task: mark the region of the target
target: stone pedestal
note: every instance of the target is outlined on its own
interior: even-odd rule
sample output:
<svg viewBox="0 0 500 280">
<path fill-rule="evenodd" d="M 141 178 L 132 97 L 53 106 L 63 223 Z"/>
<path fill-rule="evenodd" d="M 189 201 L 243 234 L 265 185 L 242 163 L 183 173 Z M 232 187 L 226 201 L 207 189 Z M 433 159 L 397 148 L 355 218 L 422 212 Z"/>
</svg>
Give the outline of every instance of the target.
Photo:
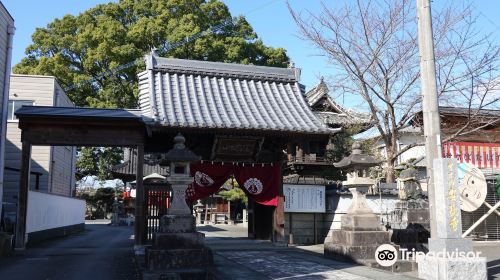
<svg viewBox="0 0 500 280">
<path fill-rule="evenodd" d="M 462 229 L 460 207 L 460 195 L 457 174 L 457 163 L 455 159 L 444 159 L 442 158 L 433 160 L 435 195 L 434 200 L 435 206 L 433 215 L 436 220 L 436 235 L 429 239 L 429 255 L 418 259 L 419 265 L 418 270 L 420 278 L 431 280 L 451 279 L 455 280 L 486 279 L 487 275 L 486 268 L 486 258 L 477 256 L 477 253 L 472 257 L 473 252 L 472 241 L 467 239 L 461 238 Z"/>
<path fill-rule="evenodd" d="M 431 257 L 430 257 L 426 257 L 418 260 L 419 265 L 418 268 L 418 276 L 423 279 L 450 280 L 487 280 L 487 271 L 485 258 L 474 258 L 470 259 L 464 258 Z"/>
<path fill-rule="evenodd" d="M 345 261 L 350 261 L 364 264 L 369 263 L 375 263 L 375 251 L 379 245 L 390 243 L 390 236 L 389 232 L 381 230 L 378 217 L 374 214 L 345 214 L 341 219 L 341 230 L 332 232 L 331 242 L 325 242 L 324 251 L 325 256 L 329 258 Z"/>
<path fill-rule="evenodd" d="M 191 215 L 164 215 L 160 221 L 160 232 L 154 234 L 152 247 L 146 250 L 146 270 L 143 274 L 143 279 L 149 279 L 153 280 L 162 279 L 208 279 L 209 272 L 209 268 L 213 263 L 213 256 L 211 250 L 204 245 L 204 234 L 196 231 L 195 224 L 195 218 Z"/>
<path fill-rule="evenodd" d="M 391 241 L 403 248 L 412 249 L 419 251 L 427 251 L 425 244 L 430 236 L 429 206 L 427 201 L 423 199 L 410 199 L 412 200 L 401 201 L 397 202 L 393 211 L 391 212 L 389 224 L 392 229 Z"/>
<path fill-rule="evenodd" d="M 174 195 L 172 204 L 167 214 L 160 218 L 160 232 L 154 234 L 152 247 L 146 250 L 146 270 L 143 274 L 143 279 L 147 280 L 168 279 L 209 279 L 209 269 L 213 262 L 213 256 L 211 250 L 204 245 L 204 234 L 196 231 L 195 218 L 190 212 L 189 208 L 185 202 L 185 190 L 192 179 L 185 177 L 177 177 L 172 176 L 169 180 L 172 184 L 173 191 Z"/>
</svg>

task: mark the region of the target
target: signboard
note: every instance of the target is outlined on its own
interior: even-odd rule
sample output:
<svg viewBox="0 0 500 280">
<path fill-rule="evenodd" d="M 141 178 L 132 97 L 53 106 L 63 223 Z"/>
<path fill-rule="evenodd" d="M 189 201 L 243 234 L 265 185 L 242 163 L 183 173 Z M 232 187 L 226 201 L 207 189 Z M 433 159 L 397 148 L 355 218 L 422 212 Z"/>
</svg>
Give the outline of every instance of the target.
<svg viewBox="0 0 500 280">
<path fill-rule="evenodd" d="M 461 210 L 469 212 L 472 212 L 478 209 L 484 202 L 486 198 L 487 192 L 487 183 L 484 174 L 478 168 L 466 163 L 459 163 L 458 166 L 458 177 L 460 190 L 461 202 Z"/>
<path fill-rule="evenodd" d="M 284 207 L 284 212 L 316 213 L 326 213 L 325 200 L 325 186 L 309 185 L 299 185 L 283 184 L 283 190 L 285 198 Z"/>
<path fill-rule="evenodd" d="M 500 169 L 500 143 L 488 143 L 466 142 L 450 142 L 442 144 L 442 149 L 443 157 L 448 158 L 454 158 L 460 163 L 468 163 L 475 167 L 482 168 L 487 168 Z"/>
<path fill-rule="evenodd" d="M 217 160 L 233 160 L 254 161 L 256 157 L 260 150 L 261 146 L 263 142 L 263 138 L 257 138 L 224 136 L 216 136 L 212 150 L 212 159 Z"/>
</svg>

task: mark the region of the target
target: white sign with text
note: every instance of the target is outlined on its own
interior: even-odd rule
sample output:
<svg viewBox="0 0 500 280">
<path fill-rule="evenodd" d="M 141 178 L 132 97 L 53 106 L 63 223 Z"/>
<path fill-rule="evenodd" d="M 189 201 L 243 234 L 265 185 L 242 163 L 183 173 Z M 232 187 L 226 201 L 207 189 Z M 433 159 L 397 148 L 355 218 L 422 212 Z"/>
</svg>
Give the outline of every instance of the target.
<svg viewBox="0 0 500 280">
<path fill-rule="evenodd" d="M 326 209 L 325 204 L 325 186 L 309 185 L 299 185 L 283 184 L 283 190 L 285 198 L 284 207 L 284 212 L 316 213 L 325 213 Z"/>
</svg>

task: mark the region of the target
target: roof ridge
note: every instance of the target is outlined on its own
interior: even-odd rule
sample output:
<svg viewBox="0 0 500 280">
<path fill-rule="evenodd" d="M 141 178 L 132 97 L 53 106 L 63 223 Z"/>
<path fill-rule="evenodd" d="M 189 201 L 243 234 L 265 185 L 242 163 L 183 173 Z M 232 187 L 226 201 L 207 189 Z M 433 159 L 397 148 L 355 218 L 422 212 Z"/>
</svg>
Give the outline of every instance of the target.
<svg viewBox="0 0 500 280">
<path fill-rule="evenodd" d="M 147 69 L 156 70 L 166 70 L 176 72 L 194 74 L 200 74 L 240 78 L 256 78 L 270 80 L 275 80 L 293 82 L 299 82 L 300 69 L 296 68 L 285 68 L 253 65 L 249 65 L 234 63 L 215 62 L 211 61 L 193 60 L 184 59 L 159 57 L 151 55 L 146 56 Z"/>
<path fill-rule="evenodd" d="M 139 112 L 141 111 L 140 109 L 128 108 L 99 108 L 87 107 L 83 107 L 75 106 L 77 107 L 61 106 L 57 106 L 37 105 L 30 105 L 26 107 L 46 108 L 65 109 L 75 109 L 75 110 L 79 109 L 83 109 L 102 110 L 107 110 L 126 111 L 135 111 Z"/>
</svg>

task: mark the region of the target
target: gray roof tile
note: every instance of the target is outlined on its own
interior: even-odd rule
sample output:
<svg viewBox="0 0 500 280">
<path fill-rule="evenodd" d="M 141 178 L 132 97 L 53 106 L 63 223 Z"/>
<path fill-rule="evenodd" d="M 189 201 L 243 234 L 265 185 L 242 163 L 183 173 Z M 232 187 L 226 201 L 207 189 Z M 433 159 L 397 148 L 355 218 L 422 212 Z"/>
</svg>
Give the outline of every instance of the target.
<svg viewBox="0 0 500 280">
<path fill-rule="evenodd" d="M 291 69 L 212 62 L 183 60 L 179 59 L 161 58 L 154 56 L 146 56 L 148 70 L 139 74 L 139 99 L 140 107 L 144 115 L 149 116 L 161 125 L 171 127 L 208 128 L 224 128 L 326 134 L 330 134 L 336 131 L 327 127 L 320 119 L 315 116 L 306 102 L 296 79 L 296 71 Z"/>
</svg>

